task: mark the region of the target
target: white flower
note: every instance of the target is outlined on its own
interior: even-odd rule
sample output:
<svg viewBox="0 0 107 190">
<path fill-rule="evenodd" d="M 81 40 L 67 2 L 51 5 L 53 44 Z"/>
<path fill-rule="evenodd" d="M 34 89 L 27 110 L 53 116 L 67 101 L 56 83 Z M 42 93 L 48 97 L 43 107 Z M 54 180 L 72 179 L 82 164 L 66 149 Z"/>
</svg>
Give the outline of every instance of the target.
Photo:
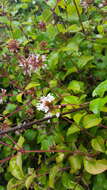
<svg viewBox="0 0 107 190">
<path fill-rule="evenodd" d="M 53 97 L 50 93 L 47 95 L 48 102 L 50 102 L 54 101 L 55 97 L 54 99 L 54 95 Z"/>
<path fill-rule="evenodd" d="M 40 102 L 38 103 L 36 107 L 37 107 L 37 110 L 42 111 L 46 113 L 49 112 L 50 107 L 49 109 L 49 103 L 50 103 L 55 99 L 54 96 L 53 97 L 50 93 L 46 96 L 44 96 L 40 98 Z"/>
<path fill-rule="evenodd" d="M 49 103 L 53 101 L 55 99 L 54 96 L 53 97 L 50 93 L 46 96 L 44 96 L 40 98 L 40 101 L 43 103 L 49 102 Z"/>
<path fill-rule="evenodd" d="M 43 62 L 46 61 L 46 56 L 44 55 L 41 56 Z"/>
<path fill-rule="evenodd" d="M 98 7 L 101 8 L 103 7 L 103 4 L 101 2 Z"/>
<path fill-rule="evenodd" d="M 56 114 L 57 119 L 58 118 L 60 117 L 60 113 L 58 111 Z"/>
<path fill-rule="evenodd" d="M 46 113 L 49 111 L 49 107 L 47 106 L 43 103 L 38 103 L 36 107 L 37 107 L 37 110 L 42 111 Z"/>
</svg>

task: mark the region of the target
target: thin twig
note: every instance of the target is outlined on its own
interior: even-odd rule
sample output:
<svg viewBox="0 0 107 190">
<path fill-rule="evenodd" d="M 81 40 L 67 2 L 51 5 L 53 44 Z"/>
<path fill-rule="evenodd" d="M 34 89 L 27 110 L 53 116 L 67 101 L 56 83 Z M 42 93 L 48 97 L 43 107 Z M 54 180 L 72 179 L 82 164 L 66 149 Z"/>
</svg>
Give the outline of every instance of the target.
<svg viewBox="0 0 107 190">
<path fill-rule="evenodd" d="M 82 22 L 81 17 L 77 4 L 75 0 L 73 0 L 73 2 L 75 6 L 79 19 L 82 29 L 82 30 L 85 35 L 85 30 Z"/>
<path fill-rule="evenodd" d="M 55 115 L 48 117 L 38 120 L 34 121 L 24 124 L 17 126 L 16 127 L 1 131 L 0 134 L 1 135 L 8 134 L 6 133 L 12 132 L 23 129 L 27 129 L 32 127 L 32 125 L 37 124 L 37 125 L 45 121 L 47 121 L 54 118 L 57 118 L 57 116 Z M 60 114 L 60 117 L 64 115 L 65 115 L 76 112 L 77 111 L 79 111 L 85 109 L 86 107 L 85 106 L 83 107 L 70 110 L 72 111 L 65 112 Z"/>
</svg>

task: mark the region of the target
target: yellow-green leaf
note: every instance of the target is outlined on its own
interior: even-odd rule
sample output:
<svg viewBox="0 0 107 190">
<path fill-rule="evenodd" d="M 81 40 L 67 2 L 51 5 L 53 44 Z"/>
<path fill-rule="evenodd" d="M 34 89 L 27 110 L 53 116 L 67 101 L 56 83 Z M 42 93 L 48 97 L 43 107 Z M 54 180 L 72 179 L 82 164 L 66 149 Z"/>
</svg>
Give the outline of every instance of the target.
<svg viewBox="0 0 107 190">
<path fill-rule="evenodd" d="M 59 167 L 57 165 L 52 168 L 51 169 L 49 175 L 49 185 L 48 183 L 49 187 L 54 188 L 54 184 L 55 178 L 59 170 Z"/>
<path fill-rule="evenodd" d="M 83 124 L 84 128 L 90 128 L 98 125 L 98 123 L 99 125 L 102 119 L 99 117 L 100 118 L 97 117 L 93 114 L 86 114 L 88 115 L 84 116 L 83 120 Z"/>
<path fill-rule="evenodd" d="M 30 176 L 26 179 L 25 184 L 26 188 L 29 189 L 35 177 L 34 173 L 33 175 Z"/>
<path fill-rule="evenodd" d="M 32 82 L 28 84 L 25 88 L 25 90 L 29 90 L 29 89 L 39 86 L 41 84 L 34 82 Z"/>
<path fill-rule="evenodd" d="M 104 139 L 100 136 L 95 137 L 97 138 L 92 139 L 91 144 L 94 150 L 102 152 L 105 152 Z"/>
<path fill-rule="evenodd" d="M 17 95 L 16 98 L 18 102 L 22 103 L 22 97 L 23 93 L 21 93 Z"/>
<path fill-rule="evenodd" d="M 22 168 L 22 164 L 21 153 L 19 152 L 16 156 L 11 159 L 9 165 L 9 170 L 12 175 L 16 178 L 20 180 L 24 178 L 24 176 Z"/>
<path fill-rule="evenodd" d="M 72 134 L 80 131 L 80 130 L 79 126 L 78 126 L 74 124 L 72 125 L 71 125 L 67 132 L 67 136 L 71 135 Z"/>
<path fill-rule="evenodd" d="M 99 174 L 107 170 L 107 160 L 104 159 L 100 160 L 96 160 L 91 158 L 89 159 L 90 158 L 85 158 L 84 161 L 84 167 L 87 172 L 94 175 Z"/>
<path fill-rule="evenodd" d="M 70 164 L 71 168 L 71 173 L 74 173 L 78 171 L 81 167 L 82 161 L 82 157 L 81 159 L 80 155 L 72 155 L 74 156 L 70 156 L 69 159 Z"/>
</svg>

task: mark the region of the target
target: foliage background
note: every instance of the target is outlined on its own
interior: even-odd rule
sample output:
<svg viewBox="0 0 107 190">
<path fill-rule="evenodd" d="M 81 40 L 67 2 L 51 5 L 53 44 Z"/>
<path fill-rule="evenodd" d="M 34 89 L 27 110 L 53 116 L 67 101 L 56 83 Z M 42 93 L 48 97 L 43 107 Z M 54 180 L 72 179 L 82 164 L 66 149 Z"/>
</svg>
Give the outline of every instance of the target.
<svg viewBox="0 0 107 190">
<path fill-rule="evenodd" d="M 0 3 L 0 93 L 0 159 L 0 190 L 22 190 L 26 189 L 43 190 L 59 189 L 64 190 L 70 189 L 75 190 L 96 190 L 98 189 L 103 190 L 107 189 L 107 118 L 107 82 L 106 78 L 107 72 L 107 10 L 106 1 L 100 2 L 99 0 L 95 1 L 63 0 L 19 0 L 15 1 L 11 0 L 6 1 L 2 0 Z M 47 116 L 44 112 L 37 109 L 37 105 L 42 96 L 46 97 L 49 93 L 55 98 L 49 108 L 51 113 L 50 122 L 48 117 L 43 123 L 42 121 L 32 125 L 28 123 L 37 120 L 42 119 Z M 33 56 L 31 55 L 40 57 L 40 64 L 35 72 L 34 68 L 30 70 L 29 68 L 33 63 L 34 60 L 30 59 L 28 66 L 28 71 L 23 65 Z M 23 125 L 20 130 L 14 130 L 15 126 Z M 44 55 L 47 60 L 42 60 Z M 59 112 L 59 117 L 56 116 Z M 25 126 L 29 124 L 28 128 Z"/>
</svg>

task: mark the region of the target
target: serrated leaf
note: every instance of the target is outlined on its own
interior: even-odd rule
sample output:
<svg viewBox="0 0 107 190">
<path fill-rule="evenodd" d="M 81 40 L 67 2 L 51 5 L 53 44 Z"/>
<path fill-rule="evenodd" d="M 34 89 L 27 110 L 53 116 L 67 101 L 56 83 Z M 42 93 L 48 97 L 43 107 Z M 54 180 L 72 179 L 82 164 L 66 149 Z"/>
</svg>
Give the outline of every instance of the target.
<svg viewBox="0 0 107 190">
<path fill-rule="evenodd" d="M 103 97 L 104 94 L 107 90 L 107 80 L 106 80 L 102 82 L 95 88 L 95 89 L 92 94 L 93 97 L 98 96 Z"/>
<path fill-rule="evenodd" d="M 88 159 L 87 158 L 85 159 L 84 160 L 84 167 L 87 172 L 94 175 L 101 173 L 107 170 L 107 160 L 104 159 L 100 160 L 90 159 L 92 158 Z"/>
</svg>

